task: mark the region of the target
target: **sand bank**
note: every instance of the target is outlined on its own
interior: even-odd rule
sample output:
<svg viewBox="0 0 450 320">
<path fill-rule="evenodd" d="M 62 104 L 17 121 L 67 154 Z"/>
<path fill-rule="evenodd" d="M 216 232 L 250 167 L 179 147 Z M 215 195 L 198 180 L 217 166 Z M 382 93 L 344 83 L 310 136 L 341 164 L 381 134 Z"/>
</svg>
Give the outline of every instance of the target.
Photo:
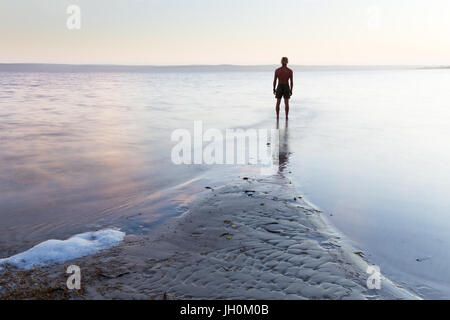
<svg viewBox="0 0 450 320">
<path fill-rule="evenodd" d="M 39 291 L 29 291 L 26 286 L 30 274 L 19 276 L 25 278 L 21 286 L 7 281 L 18 277 L 15 270 L 0 276 L 0 295 L 15 299 L 14 292 L 26 298 L 44 292 L 49 298 L 68 297 L 72 298 L 103 299 L 117 298 L 122 299 L 247 299 L 415 299 L 413 295 L 383 277 L 381 290 L 368 289 L 366 283 L 369 276 L 366 272 L 367 262 L 343 241 L 342 237 L 325 222 L 319 211 L 310 206 L 298 196 L 292 184 L 284 177 L 275 177 L 241 179 L 222 187 L 209 189 L 190 205 L 187 213 L 160 227 L 156 233 L 150 236 L 127 236 L 122 244 L 117 247 L 94 255 L 69 262 L 79 265 L 82 271 L 82 290 L 67 295 L 65 287 L 64 265 L 56 265 L 34 271 L 39 273 Z M 44 287 L 53 288 L 50 292 Z"/>
</svg>

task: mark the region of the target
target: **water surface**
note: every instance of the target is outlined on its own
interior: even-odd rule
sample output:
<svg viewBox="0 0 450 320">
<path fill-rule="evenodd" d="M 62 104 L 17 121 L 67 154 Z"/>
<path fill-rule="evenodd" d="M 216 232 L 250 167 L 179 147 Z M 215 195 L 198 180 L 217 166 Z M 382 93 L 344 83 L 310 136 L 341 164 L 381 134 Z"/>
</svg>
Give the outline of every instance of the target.
<svg viewBox="0 0 450 320">
<path fill-rule="evenodd" d="M 325 210 L 334 224 L 357 246 L 364 250 L 369 259 L 380 266 L 383 273 L 395 279 L 406 287 L 410 287 L 427 297 L 450 298 L 450 232 L 450 165 L 450 150 L 447 145 L 450 140 L 450 93 L 447 86 L 450 76 L 449 70 L 390 70 L 386 71 L 303 73 L 298 81 L 298 94 L 293 101 L 295 106 L 290 126 L 290 149 L 295 151 L 290 160 L 291 170 L 296 184 L 314 204 Z"/>
<path fill-rule="evenodd" d="M 213 72 L 162 72 L 140 73 L 112 72 L 55 72 L 51 73 L 35 72 L 2 72 L 0 79 L 0 229 L 0 255 L 5 256 L 30 247 L 51 237 L 65 238 L 74 234 L 110 225 L 142 227 L 144 223 L 150 225 L 182 211 L 182 206 L 204 188 L 203 184 L 227 180 L 228 167 L 214 171 L 204 165 L 176 166 L 171 162 L 171 133 L 178 128 L 193 129 L 194 120 L 202 120 L 206 131 L 209 127 L 221 129 L 256 125 L 271 116 L 264 93 L 264 88 L 256 85 L 249 89 L 247 81 L 255 83 L 263 79 L 258 72 L 249 74 Z M 129 220 L 139 214 L 139 221 Z M 200 179 L 204 179 L 196 185 L 191 183 Z"/>
<path fill-rule="evenodd" d="M 142 72 L 1 72 L 0 83 L 0 254 L 2 258 L 51 238 L 64 239 L 74 234 L 112 225 L 120 226 L 127 232 L 147 232 L 155 225 L 182 212 L 185 204 L 208 185 L 223 183 L 238 175 L 244 168 L 228 166 L 176 166 L 171 161 L 171 131 L 181 128 L 192 130 L 194 121 L 201 120 L 206 128 L 274 128 L 274 101 L 271 90 L 272 72 L 265 70 L 166 70 L 162 72 L 153 69 Z M 377 70 L 322 70 L 299 69 L 296 73 L 294 95 L 291 101 L 291 117 L 288 127 L 281 120 L 282 148 L 280 172 L 288 176 L 308 199 L 323 210 L 342 233 L 389 277 L 426 297 L 450 298 L 450 232 L 450 179 L 449 118 L 450 92 L 447 87 L 450 80 L 450 70 L 391 69 Z"/>
</svg>

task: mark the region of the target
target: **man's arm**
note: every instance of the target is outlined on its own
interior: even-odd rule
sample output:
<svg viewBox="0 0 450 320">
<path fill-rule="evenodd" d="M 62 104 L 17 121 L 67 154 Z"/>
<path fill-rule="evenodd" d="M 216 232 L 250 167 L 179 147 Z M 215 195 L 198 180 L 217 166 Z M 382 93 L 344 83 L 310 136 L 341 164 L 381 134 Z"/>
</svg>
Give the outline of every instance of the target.
<svg viewBox="0 0 450 320">
<path fill-rule="evenodd" d="M 273 85 L 273 91 L 275 94 L 276 90 L 277 76 L 277 72 L 275 70 Z"/>
<path fill-rule="evenodd" d="M 290 82 L 290 95 L 292 95 L 293 87 L 293 71 L 291 71 Z"/>
</svg>

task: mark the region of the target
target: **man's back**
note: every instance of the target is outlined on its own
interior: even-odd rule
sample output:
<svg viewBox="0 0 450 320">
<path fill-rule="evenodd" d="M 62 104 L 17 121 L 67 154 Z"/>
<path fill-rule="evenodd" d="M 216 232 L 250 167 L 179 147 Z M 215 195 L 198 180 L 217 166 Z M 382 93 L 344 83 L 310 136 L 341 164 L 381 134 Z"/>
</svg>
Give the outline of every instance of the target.
<svg viewBox="0 0 450 320">
<path fill-rule="evenodd" d="M 278 68 L 275 73 L 276 77 L 278 78 L 279 84 L 288 84 L 293 72 L 291 69 L 286 66 L 281 66 L 283 67 Z"/>
<path fill-rule="evenodd" d="M 288 61 L 288 57 L 283 57 L 281 60 L 282 67 L 275 70 L 273 85 L 273 92 L 277 100 L 276 108 L 277 120 L 279 119 L 279 109 L 282 97 L 283 99 L 284 97 L 286 117 L 286 120 L 288 120 L 289 106 L 289 100 L 292 95 L 293 85 L 293 71 L 287 67 Z M 277 85 L 278 80 L 278 87 Z"/>
</svg>

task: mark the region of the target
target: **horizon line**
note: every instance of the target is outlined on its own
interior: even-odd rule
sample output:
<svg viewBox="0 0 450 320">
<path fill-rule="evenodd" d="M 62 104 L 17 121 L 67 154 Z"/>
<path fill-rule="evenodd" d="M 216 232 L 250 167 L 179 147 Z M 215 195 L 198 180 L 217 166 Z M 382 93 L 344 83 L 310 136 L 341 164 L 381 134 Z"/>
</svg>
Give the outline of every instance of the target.
<svg viewBox="0 0 450 320">
<path fill-rule="evenodd" d="M 229 64 L 225 63 L 219 64 L 127 64 L 105 63 L 68 63 L 38 62 L 0 62 L 0 65 L 40 65 L 63 66 L 101 66 L 124 67 L 269 67 L 280 65 L 281 64 Z M 297 67 L 450 67 L 448 64 L 289 64 L 290 66 Z"/>
</svg>

